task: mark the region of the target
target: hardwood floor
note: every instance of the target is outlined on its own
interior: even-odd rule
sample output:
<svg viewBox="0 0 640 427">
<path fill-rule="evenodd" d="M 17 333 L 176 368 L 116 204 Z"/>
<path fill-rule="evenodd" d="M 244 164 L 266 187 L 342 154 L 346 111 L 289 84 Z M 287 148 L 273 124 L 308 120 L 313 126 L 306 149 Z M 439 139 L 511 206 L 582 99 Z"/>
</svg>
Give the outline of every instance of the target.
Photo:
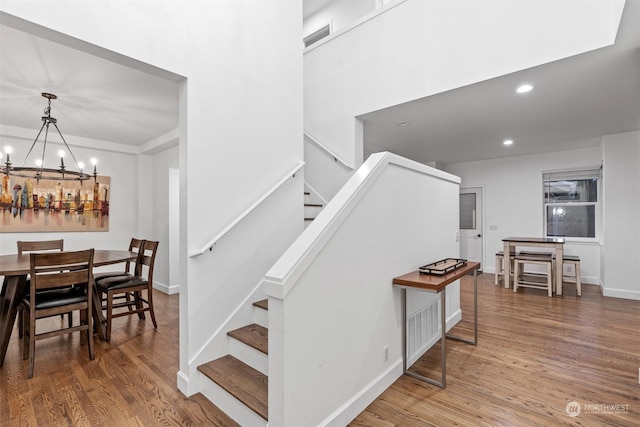
<svg viewBox="0 0 640 427">
<path fill-rule="evenodd" d="M 590 426 L 640 426 L 640 301 L 634 301 L 602 297 L 599 287 L 583 284 L 581 298 L 575 296 L 575 285 L 565 285 L 563 296 L 549 298 L 543 290 L 521 288 L 517 292 L 493 285 L 493 275 L 483 274 L 478 277 L 479 339 L 477 347 L 450 340 L 447 344 L 447 388 L 443 390 L 406 376 L 400 378 L 352 422 L 351 426 L 532 426 L 571 425 Z M 457 334 L 472 336 L 472 277 L 467 275 L 463 280 L 461 295 L 464 320 L 452 330 Z M 412 367 L 417 373 L 439 378 L 440 347 L 439 343 Z M 571 418 L 565 411 L 570 401 L 580 404 L 580 413 Z"/>
<path fill-rule="evenodd" d="M 566 285 L 564 296 L 549 298 L 543 290 L 523 289 L 516 292 L 493 285 L 493 275 L 479 275 L 479 343 L 477 347 L 449 340 L 447 344 L 447 388 L 443 390 L 406 376 L 400 378 L 352 422 L 351 426 L 539 426 L 562 425 L 600 426 L 636 426 L 640 424 L 640 385 L 638 379 L 640 364 L 640 302 L 602 297 L 597 287 L 583 284 L 583 297 L 576 297 L 574 285 Z M 0 426 L 154 426 L 158 425 L 231 426 L 237 425 L 200 394 L 186 399 L 176 388 L 176 373 L 178 369 L 178 297 L 155 292 L 154 299 L 159 326 L 155 331 L 149 321 L 139 321 L 136 316 L 115 319 L 111 344 L 96 340 L 96 360 L 89 361 L 85 345 L 79 348 L 79 334 L 40 341 L 37 345 L 34 379 L 26 380 L 27 362 L 22 360 L 20 342 L 14 329 L 4 366 L 0 370 Z M 460 335 L 471 333 L 471 277 L 464 277 L 461 302 L 466 316 L 454 331 Z M 439 374 L 439 348 L 437 344 L 412 368 L 435 377 Z M 564 409 L 571 400 L 580 404 L 581 413 L 570 418 Z M 46 322 L 60 322 L 59 316 Z"/>
<path fill-rule="evenodd" d="M 28 363 L 21 358 L 21 345 L 16 328 L 12 335 L 4 365 L 0 370 L 0 425 L 5 426 L 179 426 L 233 426 L 237 425 L 202 395 L 186 398 L 176 389 L 176 375 L 179 368 L 178 306 L 179 296 L 154 292 L 154 304 L 159 328 L 155 331 L 150 320 L 141 321 L 135 316 L 114 319 L 111 343 L 94 340 L 96 357 L 94 361 L 89 361 L 86 343 L 79 347 L 80 333 L 43 340 L 36 344 L 35 370 L 33 379 L 26 379 Z M 46 328 L 46 322 L 61 322 L 60 317 L 43 320 Z"/>
</svg>

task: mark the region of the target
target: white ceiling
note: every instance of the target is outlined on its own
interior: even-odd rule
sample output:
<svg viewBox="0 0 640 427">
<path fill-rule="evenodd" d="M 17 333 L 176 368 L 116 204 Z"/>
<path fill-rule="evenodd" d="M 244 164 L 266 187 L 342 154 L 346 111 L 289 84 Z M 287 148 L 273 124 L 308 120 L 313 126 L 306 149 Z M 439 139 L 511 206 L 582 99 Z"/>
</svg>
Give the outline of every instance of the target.
<svg viewBox="0 0 640 427">
<path fill-rule="evenodd" d="M 0 124 L 32 129 L 34 139 L 42 123 L 41 118 L 48 101 L 40 95 L 43 91 L 57 95 L 58 99 L 52 101 L 52 116 L 58 119 L 58 126 L 65 139 L 70 135 L 134 146 L 139 146 L 178 128 L 178 87 L 177 83 L 147 73 L 49 40 L 32 35 L 6 25 L 0 25 Z"/>
<path fill-rule="evenodd" d="M 627 1 L 615 45 L 472 85 L 360 116 L 364 121 L 365 157 L 372 152 L 387 150 L 418 161 L 450 163 L 564 150 L 598 145 L 603 135 L 639 130 L 640 117 L 640 1 Z M 515 89 L 522 83 L 534 84 L 534 90 L 526 94 L 516 94 Z M 515 142 L 509 148 L 501 145 L 504 139 L 511 139 Z M 407 126 L 398 126 L 402 122 L 409 122 Z"/>
<path fill-rule="evenodd" d="M 434 161 L 447 163 L 568 149 L 598 144 L 602 135 L 639 129 L 640 1 L 628 1 L 616 45 L 574 57 L 361 116 L 365 124 L 365 154 L 386 149 L 422 162 Z M 23 32 L 0 22 L 0 124 L 32 129 L 35 138 L 46 101 L 39 93 L 52 92 L 60 98 L 52 103 L 52 115 L 58 119 L 59 128 L 68 140 L 70 135 L 134 146 L 140 146 L 177 128 L 178 88 L 176 82 L 118 63 Z M 535 85 L 535 90 L 525 95 L 514 94 L 515 86 L 526 81 Z M 305 0 L 305 13 L 309 14 L 326 4 L 325 0 Z M 508 137 L 516 142 L 507 149 L 500 143 Z M 397 126 L 402 121 L 410 122 L 408 126 Z"/>
<path fill-rule="evenodd" d="M 317 12 L 326 6 L 330 3 L 336 0 L 303 0 L 303 19 L 305 19 Z"/>
</svg>

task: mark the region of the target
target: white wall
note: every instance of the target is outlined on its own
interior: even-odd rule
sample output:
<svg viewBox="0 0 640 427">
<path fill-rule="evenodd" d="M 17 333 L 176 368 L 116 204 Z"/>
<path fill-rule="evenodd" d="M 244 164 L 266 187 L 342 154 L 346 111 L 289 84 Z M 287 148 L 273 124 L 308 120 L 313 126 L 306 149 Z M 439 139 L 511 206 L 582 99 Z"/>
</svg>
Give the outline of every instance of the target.
<svg viewBox="0 0 640 427">
<path fill-rule="evenodd" d="M 470 162 L 466 162 L 446 165 L 444 169 L 462 179 L 461 187 L 483 187 L 484 217 L 484 240 L 483 263 L 485 272 L 493 272 L 495 264 L 495 252 L 503 249 L 502 239 L 511 236 L 522 236 L 543 237 L 544 220 L 542 175 L 543 171 L 574 168 L 599 166 L 602 162 L 601 151 L 599 147 L 584 149 Z M 600 271 L 600 243 L 575 243 L 568 239 L 564 250 L 568 254 L 581 256 L 581 276 L 586 283 L 599 283 Z M 489 228 L 495 226 L 495 231 Z"/>
<path fill-rule="evenodd" d="M 607 296 L 636 299 L 640 300 L 640 132 L 631 132 L 606 136 L 603 138 L 604 176 L 604 240 L 605 252 L 602 278 L 603 294 Z"/>
<path fill-rule="evenodd" d="M 372 19 L 304 53 L 304 129 L 346 160 L 360 165 L 362 140 L 354 130 L 354 118 L 359 115 L 513 72 L 608 45 L 614 42 L 624 1 L 565 1 L 543 2 L 521 1 L 468 1 L 408 0 L 395 6 L 391 5 Z"/>
<path fill-rule="evenodd" d="M 454 237 L 458 226 L 458 179 L 448 174 L 388 153 L 377 153 L 370 157 L 272 268 L 265 279 L 265 291 L 269 296 L 269 424 L 289 426 L 346 425 L 402 373 L 402 363 L 400 290 L 392 285 L 392 278 L 415 270 L 422 265 L 448 257 L 457 257 L 460 249 Z M 460 319 L 459 286 L 455 284 L 447 288 L 447 318 L 453 323 Z M 408 300 L 412 306 L 425 306 L 438 297 L 434 294 L 408 291 Z M 383 361 L 384 347 L 388 347 L 389 359 Z M 437 210 L 432 204 L 437 199 Z"/>
<path fill-rule="evenodd" d="M 215 329 L 233 311 L 240 294 L 248 295 L 242 288 L 256 283 L 244 283 L 242 273 L 221 276 L 214 270 L 200 268 L 206 262 L 189 259 L 186 254 L 201 247 L 263 194 L 302 158 L 302 43 L 301 2 L 286 1 L 180 2 L 166 0 L 150 1 L 9 1 L 2 2 L 2 10 L 9 13 L 186 78 L 180 82 L 180 107 L 179 111 L 181 227 L 180 369 L 182 374 L 179 387 L 188 394 L 198 390 L 189 389 L 189 380 L 195 369 L 190 363 L 207 342 Z M 279 220 L 279 215 L 286 218 L 302 205 L 303 192 L 301 181 L 297 197 L 292 195 L 263 219 L 263 225 Z M 281 234 L 290 236 L 303 228 L 302 221 L 280 224 Z M 233 301 L 217 299 L 215 294 L 222 289 L 238 289 Z M 258 244 L 266 259 L 281 248 Z M 249 255 L 240 251 L 229 254 L 238 264 Z M 250 247 L 256 243 L 243 234 L 240 242 Z"/>
<path fill-rule="evenodd" d="M 171 184 L 170 179 L 170 169 L 179 169 L 179 148 L 175 147 L 151 156 L 152 168 L 149 175 L 149 183 L 153 187 L 146 191 L 152 195 L 150 207 L 151 213 L 145 221 L 152 230 L 152 234 L 146 238 L 156 240 L 160 242 L 154 270 L 154 287 L 166 293 L 177 293 L 177 277 L 172 284 L 170 277 L 170 258 L 171 248 L 179 246 L 179 241 L 170 239 L 170 208 L 176 208 L 169 205 Z M 141 234 L 142 239 L 147 234 Z M 160 245 L 164 247 L 160 251 Z"/>
<path fill-rule="evenodd" d="M 314 142 L 305 134 L 304 141 L 305 177 L 305 182 L 312 190 L 324 200 L 324 204 L 331 199 L 354 172 L 353 165 L 343 163 Z"/>
</svg>

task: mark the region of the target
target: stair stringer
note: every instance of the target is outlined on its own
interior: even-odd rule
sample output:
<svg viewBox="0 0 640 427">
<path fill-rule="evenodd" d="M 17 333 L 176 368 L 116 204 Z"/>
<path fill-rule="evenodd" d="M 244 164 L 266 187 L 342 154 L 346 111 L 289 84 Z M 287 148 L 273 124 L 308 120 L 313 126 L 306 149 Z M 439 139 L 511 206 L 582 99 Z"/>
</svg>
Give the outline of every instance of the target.
<svg viewBox="0 0 640 427">
<path fill-rule="evenodd" d="M 262 283 L 260 281 L 225 321 L 212 335 L 209 339 L 189 362 L 189 391 L 189 395 L 201 392 L 206 395 L 202 389 L 206 382 L 210 382 L 202 373 L 197 370 L 198 366 L 221 357 L 230 353 L 231 346 L 230 343 L 231 338 L 227 334 L 228 332 L 254 322 L 255 316 L 253 302 L 265 298 L 262 288 Z"/>
<path fill-rule="evenodd" d="M 266 374 L 268 363 L 266 355 L 260 356 L 252 354 L 258 350 L 251 349 L 247 350 L 243 349 L 244 344 L 233 341 L 237 341 L 226 334 L 230 331 L 254 323 L 256 316 L 253 302 L 265 298 L 259 283 L 243 301 L 226 321 L 214 334 L 207 343 L 190 362 L 189 367 L 193 372 L 190 377 L 197 381 L 198 391 L 229 416 L 241 425 L 254 426 L 267 426 L 267 421 L 265 420 L 239 400 L 196 369 L 200 365 L 219 358 L 228 354 L 234 354 L 243 353 L 239 358 L 251 366 Z"/>
</svg>

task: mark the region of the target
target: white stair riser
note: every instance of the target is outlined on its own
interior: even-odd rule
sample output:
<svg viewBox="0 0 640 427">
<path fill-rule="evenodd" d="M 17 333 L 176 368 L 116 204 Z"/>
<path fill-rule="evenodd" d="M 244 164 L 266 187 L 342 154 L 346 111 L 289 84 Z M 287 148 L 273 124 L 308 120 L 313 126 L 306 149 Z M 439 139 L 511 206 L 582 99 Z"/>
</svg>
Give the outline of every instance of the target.
<svg viewBox="0 0 640 427">
<path fill-rule="evenodd" d="M 268 328 L 268 311 L 261 308 L 257 307 L 254 306 L 254 322 L 257 324 L 266 328 Z"/>
<path fill-rule="evenodd" d="M 323 207 L 319 206 L 304 206 L 304 217 L 307 218 L 314 218 L 319 214 Z"/>
<path fill-rule="evenodd" d="M 199 373 L 202 377 L 202 388 L 201 393 L 214 404 L 238 423 L 243 426 L 268 426 L 267 422 L 260 416 L 204 375 Z"/>
<path fill-rule="evenodd" d="M 240 360 L 246 364 L 257 370 L 265 375 L 268 375 L 268 356 L 265 354 L 231 337 L 229 347 L 229 354 Z"/>
</svg>

